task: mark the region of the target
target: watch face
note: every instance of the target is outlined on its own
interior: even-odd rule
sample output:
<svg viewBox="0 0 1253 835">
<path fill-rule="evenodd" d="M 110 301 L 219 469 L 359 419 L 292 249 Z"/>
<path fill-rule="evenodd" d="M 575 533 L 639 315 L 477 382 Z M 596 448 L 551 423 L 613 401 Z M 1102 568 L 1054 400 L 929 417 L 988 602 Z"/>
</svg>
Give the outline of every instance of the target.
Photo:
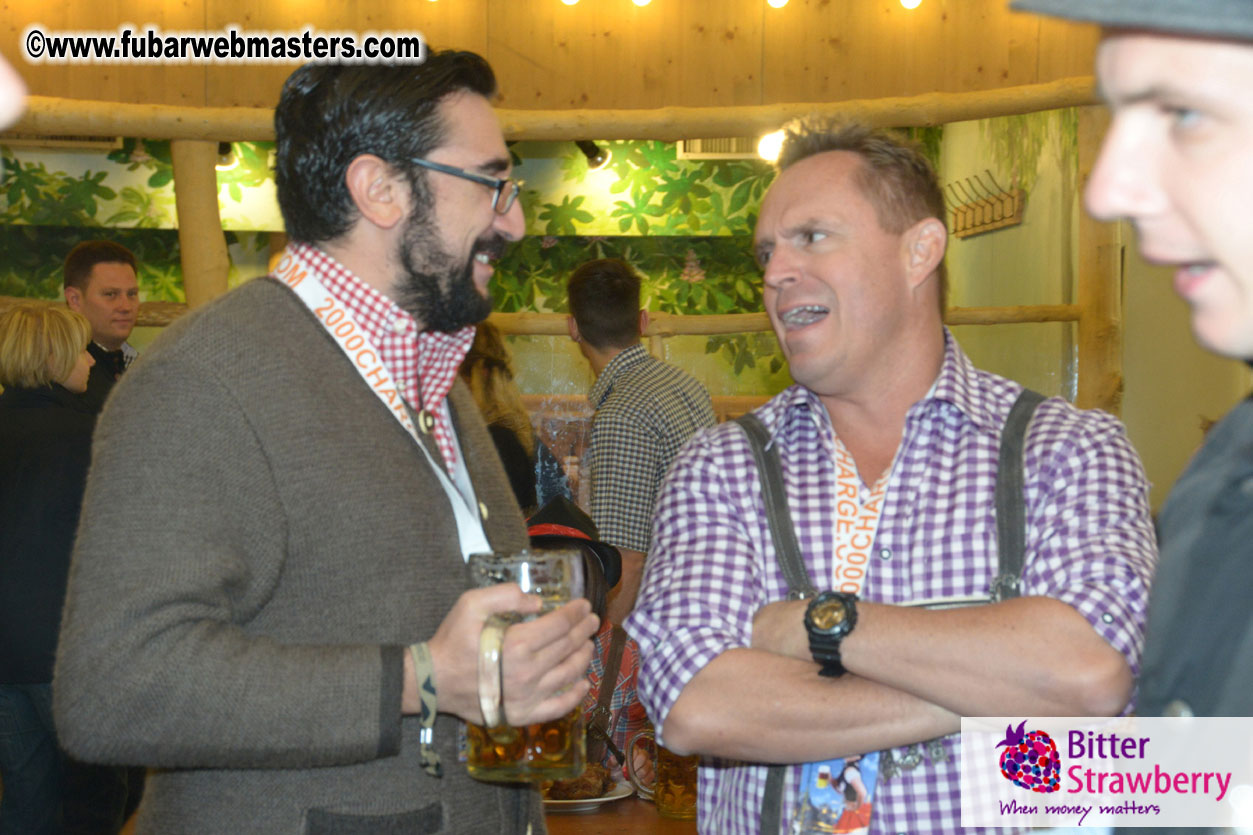
<svg viewBox="0 0 1253 835">
<path fill-rule="evenodd" d="M 811 612 L 811 622 L 816 629 L 826 632 L 834 629 L 844 622 L 848 613 L 844 601 L 837 599 L 828 599 L 815 606 Z"/>
</svg>

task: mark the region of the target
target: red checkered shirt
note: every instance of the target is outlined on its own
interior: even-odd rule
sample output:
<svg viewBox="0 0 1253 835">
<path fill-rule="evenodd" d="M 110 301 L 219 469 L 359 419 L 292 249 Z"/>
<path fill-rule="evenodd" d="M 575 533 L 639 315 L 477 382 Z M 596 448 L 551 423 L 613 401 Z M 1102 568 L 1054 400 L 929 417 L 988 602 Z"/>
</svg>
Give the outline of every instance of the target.
<svg viewBox="0 0 1253 835">
<path fill-rule="evenodd" d="M 610 736 L 621 751 L 626 752 L 629 738 L 647 726 L 648 717 L 637 695 L 637 682 L 639 670 L 638 644 L 629 637 L 624 646 L 610 704 L 611 717 Z M 588 677 L 592 685 L 583 702 L 583 711 L 586 723 L 591 722 L 594 709 L 599 701 L 600 691 L 605 677 L 607 658 L 612 640 L 613 623 L 602 617 L 600 629 L 594 637 L 594 655 L 588 670 Z M 602 764 L 612 769 L 617 765 L 614 757 L 606 749 L 605 758 Z M 626 767 L 624 763 L 621 767 L 624 777 Z"/>
<path fill-rule="evenodd" d="M 407 403 L 415 410 L 424 409 L 434 417 L 433 434 L 449 472 L 454 471 L 458 459 L 450 417 L 445 400 L 457 376 L 458 370 L 473 341 L 475 328 L 468 326 L 454 333 L 430 331 L 418 333 L 416 320 L 393 301 L 368 285 L 328 254 L 308 244 L 291 243 L 288 249 L 310 267 L 314 275 L 332 295 L 347 307 L 364 333 L 379 353 L 381 361 L 391 375 Z"/>
</svg>

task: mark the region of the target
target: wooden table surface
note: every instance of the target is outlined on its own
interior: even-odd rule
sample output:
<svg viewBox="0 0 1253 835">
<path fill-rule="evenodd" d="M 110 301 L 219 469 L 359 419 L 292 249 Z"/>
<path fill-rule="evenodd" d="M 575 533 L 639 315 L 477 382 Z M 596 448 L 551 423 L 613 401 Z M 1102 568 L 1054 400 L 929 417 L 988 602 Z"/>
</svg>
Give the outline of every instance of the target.
<svg viewBox="0 0 1253 835">
<path fill-rule="evenodd" d="M 664 818 L 658 815 L 652 802 L 633 796 L 601 805 L 595 812 L 580 814 L 547 814 L 546 819 L 549 835 L 678 835 L 694 835 L 697 831 L 695 820 L 683 821 Z"/>
</svg>

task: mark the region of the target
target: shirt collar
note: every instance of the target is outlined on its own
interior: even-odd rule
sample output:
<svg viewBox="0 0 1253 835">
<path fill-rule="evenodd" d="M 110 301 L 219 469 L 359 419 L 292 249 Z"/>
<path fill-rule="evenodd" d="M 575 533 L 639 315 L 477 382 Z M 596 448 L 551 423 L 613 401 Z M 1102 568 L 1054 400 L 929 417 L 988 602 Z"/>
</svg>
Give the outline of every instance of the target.
<svg viewBox="0 0 1253 835">
<path fill-rule="evenodd" d="M 910 416 L 937 409 L 953 409 L 981 431 L 999 433 L 1003 418 L 998 422 L 996 415 L 989 411 L 989 393 L 985 391 L 975 367 L 946 326 L 943 330 L 945 342 L 944 357 L 939 374 L 926 395 L 910 408 Z M 822 425 L 829 428 L 830 418 L 817 394 L 802 385 L 794 385 L 779 395 L 780 414 L 785 416 L 784 420 L 791 420 L 799 411 L 815 415 Z"/>
<path fill-rule="evenodd" d="M 120 350 L 127 365 L 136 358 L 138 354 L 137 350 L 127 342 L 124 341 L 118 350 Z M 101 352 L 107 354 L 112 352 L 97 341 L 93 340 L 92 344 L 96 346 Z"/>
<path fill-rule="evenodd" d="M 327 290 L 345 305 L 380 354 L 380 359 L 387 368 L 411 407 L 437 413 L 455 380 L 458 370 L 473 341 L 475 329 L 472 325 L 452 333 L 434 331 L 418 332 L 416 319 L 391 299 L 370 286 L 330 255 L 308 243 L 290 243 L 291 250 L 313 269 Z"/>
<path fill-rule="evenodd" d="M 1000 402 L 989 397 L 981 378 L 973 364 L 961 348 L 946 326 L 944 327 L 945 356 L 940 373 L 929 395 L 911 409 L 935 409 L 937 404 L 944 404 L 955 409 L 981 431 L 999 434 L 1004 420 L 1003 411 L 989 411 L 989 405 Z"/>
<path fill-rule="evenodd" d="M 649 355 L 642 345 L 637 343 L 621 351 L 613 357 L 601 372 L 591 389 L 588 398 L 594 408 L 599 408 L 611 392 L 615 379 L 623 372 L 647 360 Z"/>
</svg>

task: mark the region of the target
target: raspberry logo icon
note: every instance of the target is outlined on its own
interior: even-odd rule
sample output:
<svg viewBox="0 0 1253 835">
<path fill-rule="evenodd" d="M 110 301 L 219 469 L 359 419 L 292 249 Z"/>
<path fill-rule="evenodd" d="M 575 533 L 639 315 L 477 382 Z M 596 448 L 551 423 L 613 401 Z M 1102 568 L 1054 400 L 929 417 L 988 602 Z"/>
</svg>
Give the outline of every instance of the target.
<svg viewBox="0 0 1253 835">
<path fill-rule="evenodd" d="M 1000 767 L 1002 775 L 1017 786 L 1038 793 L 1050 793 L 1060 790 L 1060 760 L 1056 744 L 1047 732 L 1035 729 L 1024 733 L 1025 719 L 1016 729 L 1011 725 L 1007 726 L 1006 738 L 995 747 L 1007 746 L 1000 756 Z"/>
</svg>

